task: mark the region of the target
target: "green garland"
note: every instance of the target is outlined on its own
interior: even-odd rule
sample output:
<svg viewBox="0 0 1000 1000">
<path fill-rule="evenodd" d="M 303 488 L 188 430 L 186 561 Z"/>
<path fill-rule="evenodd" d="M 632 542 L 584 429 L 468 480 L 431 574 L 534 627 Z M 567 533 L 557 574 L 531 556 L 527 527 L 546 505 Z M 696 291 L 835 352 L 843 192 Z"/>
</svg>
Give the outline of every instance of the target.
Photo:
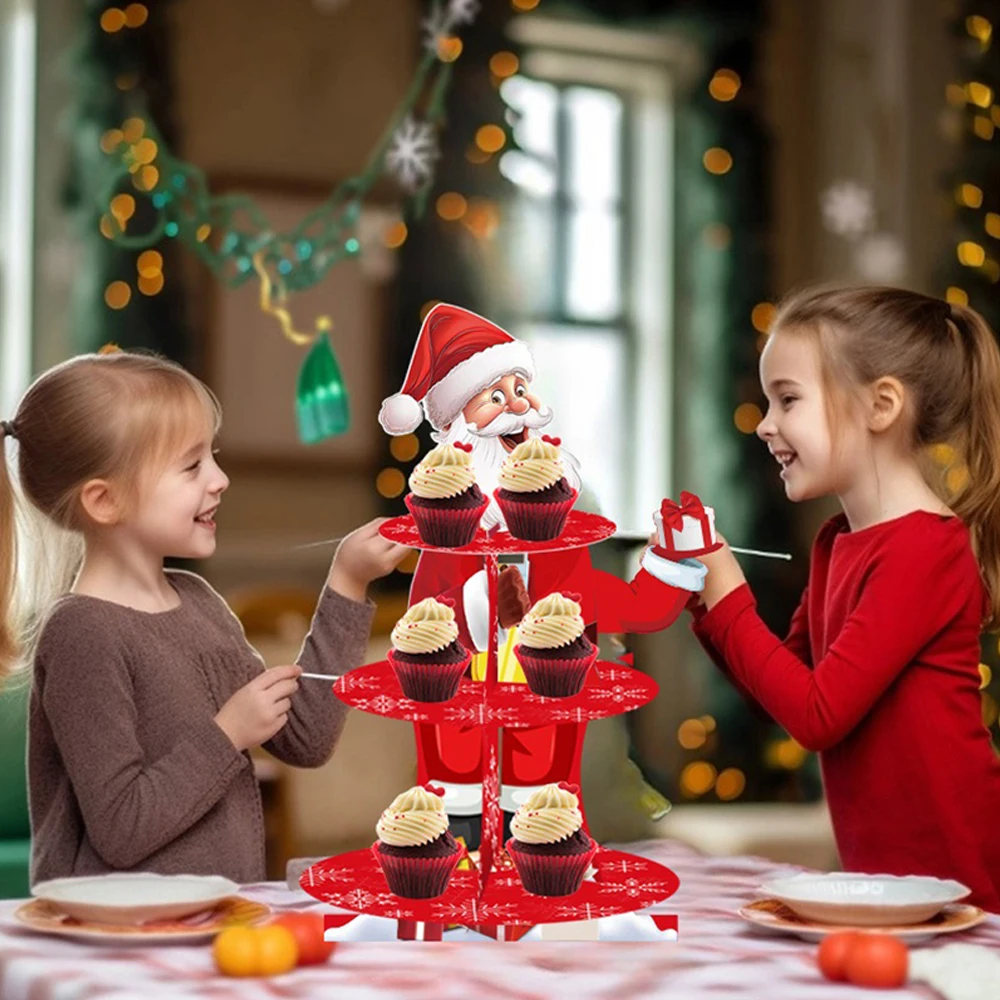
<svg viewBox="0 0 1000 1000">
<path fill-rule="evenodd" d="M 103 68 L 96 86 L 85 87 L 90 116 L 104 124 L 100 134 L 90 127 L 78 137 L 88 145 L 79 152 L 88 165 L 85 189 L 95 191 L 101 231 L 118 251 L 145 250 L 171 239 L 195 253 L 225 286 L 236 289 L 256 274 L 261 284 L 261 309 L 278 320 L 286 337 L 298 345 L 314 343 L 300 374 L 296 400 L 300 437 L 308 444 L 348 429 L 347 391 L 326 334 L 331 325 L 328 317 L 318 317 L 314 334 L 298 334 L 285 304 L 289 294 L 316 286 L 338 262 L 361 254 L 357 229 L 364 199 L 384 173 L 394 173 L 409 195 L 401 212 L 403 219 L 421 218 L 433 181 L 432 165 L 454 59 L 461 49 L 454 36 L 455 29 L 474 20 L 478 0 L 433 0 L 425 24 L 424 52 L 407 91 L 360 173 L 340 183 L 326 200 L 290 230 L 276 233 L 255 201 L 245 194 L 211 195 L 203 171 L 173 154 L 163 133 L 158 128 L 144 89 L 120 87 L 123 76 L 136 74 L 141 37 L 151 30 L 144 7 L 135 4 L 123 11 L 94 0 L 86 0 L 86 53 Z M 80 195 L 75 200 L 93 223 L 95 207 Z M 126 18 L 135 8 L 143 13 L 130 24 Z M 93 153 L 98 147 L 107 155 L 96 164 Z M 89 287 L 88 296 L 93 304 L 97 289 Z"/>
</svg>

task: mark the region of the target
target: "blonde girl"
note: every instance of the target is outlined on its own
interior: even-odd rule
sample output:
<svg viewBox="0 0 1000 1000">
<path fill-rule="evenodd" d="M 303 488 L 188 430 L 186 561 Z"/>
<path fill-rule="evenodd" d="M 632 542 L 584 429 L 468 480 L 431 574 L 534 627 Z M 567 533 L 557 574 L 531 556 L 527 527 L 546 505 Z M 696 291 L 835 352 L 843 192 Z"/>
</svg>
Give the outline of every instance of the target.
<svg viewBox="0 0 1000 1000">
<path fill-rule="evenodd" d="M 11 672 L 19 658 L 32 661 L 28 748 L 28 769 L 32 840 L 31 883 L 48 878 L 135 869 L 164 873 L 219 873 L 242 883 L 265 878 L 261 800 L 248 750 L 261 745 L 287 763 L 315 768 L 331 757 L 347 712 L 325 683 L 297 681 L 302 670 L 337 675 L 362 661 L 374 607 L 364 594 L 369 582 L 393 569 L 408 550 L 382 540 L 373 521 L 346 538 L 337 551 L 297 664 L 265 669 L 224 600 L 198 574 L 164 567 L 165 557 L 205 559 L 215 550 L 215 519 L 229 482 L 216 460 L 214 443 L 221 417 L 216 399 L 206 387 L 178 365 L 153 355 L 113 352 L 78 356 L 44 373 L 31 385 L 0 433 L 16 453 L 16 477 L 0 462 L 0 676 Z M 38 523 L 61 540 L 60 555 L 49 546 L 44 560 L 17 549 L 16 522 Z M 41 572 L 57 597 L 49 604 L 31 584 Z M 33 592 L 27 619 L 18 595 Z"/>
</svg>

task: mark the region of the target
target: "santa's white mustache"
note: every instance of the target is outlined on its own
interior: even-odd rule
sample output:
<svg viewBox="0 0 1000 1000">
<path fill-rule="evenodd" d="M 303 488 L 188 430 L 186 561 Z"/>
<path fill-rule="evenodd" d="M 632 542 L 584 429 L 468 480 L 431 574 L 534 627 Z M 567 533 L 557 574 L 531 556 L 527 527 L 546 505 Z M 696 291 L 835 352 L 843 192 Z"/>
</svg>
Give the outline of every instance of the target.
<svg viewBox="0 0 1000 1000">
<path fill-rule="evenodd" d="M 535 429 L 543 427 L 550 423 L 553 418 L 553 413 L 551 408 L 544 407 L 538 410 L 530 409 L 524 414 L 517 414 L 506 412 L 500 414 L 489 424 L 483 428 L 477 428 L 472 424 L 468 424 L 467 428 L 472 434 L 482 437 L 494 437 L 512 435 L 526 428 Z"/>
</svg>

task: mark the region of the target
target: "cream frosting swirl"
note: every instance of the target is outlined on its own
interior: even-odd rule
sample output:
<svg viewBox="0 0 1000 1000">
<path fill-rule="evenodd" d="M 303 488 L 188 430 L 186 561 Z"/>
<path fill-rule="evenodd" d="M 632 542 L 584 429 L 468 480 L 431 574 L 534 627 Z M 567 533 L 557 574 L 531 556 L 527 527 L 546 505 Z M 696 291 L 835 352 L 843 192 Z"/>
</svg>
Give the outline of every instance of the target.
<svg viewBox="0 0 1000 1000">
<path fill-rule="evenodd" d="M 580 604 L 558 592 L 553 592 L 535 603 L 526 614 L 519 626 L 519 641 L 529 648 L 546 649 L 556 648 L 567 645 L 583 635 L 585 627 Z"/>
<path fill-rule="evenodd" d="M 377 836 L 382 842 L 399 847 L 415 847 L 431 842 L 443 834 L 448 828 L 448 819 L 441 797 L 430 792 L 420 786 L 414 786 L 396 797 L 390 805 L 382 814 L 376 825 Z"/>
<path fill-rule="evenodd" d="M 409 485 L 412 493 L 425 499 L 442 499 L 455 496 L 469 489 L 475 482 L 475 473 L 472 463 L 471 453 L 458 448 L 449 443 L 436 446 L 418 464 L 409 477 Z"/>
<path fill-rule="evenodd" d="M 444 648 L 457 639 L 459 631 L 453 608 L 429 596 L 413 606 L 398 620 L 391 633 L 391 645 L 399 651 L 412 654 L 431 653 Z"/>
<path fill-rule="evenodd" d="M 498 481 L 500 486 L 513 492 L 536 492 L 550 487 L 564 477 L 564 468 L 558 446 L 537 437 L 532 437 L 516 446 L 502 463 L 498 476 Z"/>
<path fill-rule="evenodd" d="M 583 818 L 579 808 L 579 799 L 576 794 L 555 784 L 549 784 L 539 789 L 520 806 L 512 819 L 510 828 L 512 836 L 523 843 L 545 844 L 558 842 L 571 836 L 582 827 Z"/>
</svg>

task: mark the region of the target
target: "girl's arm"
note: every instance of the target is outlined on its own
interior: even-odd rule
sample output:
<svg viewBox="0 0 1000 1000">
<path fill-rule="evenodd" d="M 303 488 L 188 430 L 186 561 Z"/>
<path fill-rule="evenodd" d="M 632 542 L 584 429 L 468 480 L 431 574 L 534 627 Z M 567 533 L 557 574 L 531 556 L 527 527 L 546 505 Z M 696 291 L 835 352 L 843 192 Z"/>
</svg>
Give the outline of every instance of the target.
<svg viewBox="0 0 1000 1000">
<path fill-rule="evenodd" d="M 692 631 L 712 661 L 735 687 L 758 716 L 770 722 L 771 717 L 750 692 L 733 674 L 701 623 L 708 611 L 702 602 L 691 606 L 693 618 L 691 625 Z M 809 591 L 807 586 L 792 617 L 788 633 L 782 643 L 787 650 L 808 666 L 812 666 L 808 620 L 808 597 Z M 743 587 L 749 592 L 749 588 L 745 583 Z"/>
<path fill-rule="evenodd" d="M 937 535 L 924 545 L 908 540 L 885 551 L 871 569 L 857 603 L 834 642 L 813 669 L 769 631 L 756 612 L 756 603 L 748 587 L 740 587 L 725 596 L 703 616 L 699 626 L 718 651 L 732 674 L 787 732 L 809 751 L 827 750 L 843 740 L 860 722 L 905 667 L 973 598 L 964 584 L 967 544 L 958 532 L 943 538 Z"/>
<path fill-rule="evenodd" d="M 310 629 L 295 662 L 306 672 L 328 674 L 331 678 L 331 685 L 315 679 L 301 680 L 299 689 L 292 697 L 287 722 L 278 733 L 262 746 L 286 764 L 303 767 L 320 767 L 330 759 L 343 730 L 349 708 L 334 695 L 331 689 L 333 679 L 363 664 L 375 608 L 369 598 L 363 603 L 351 599 L 326 586 L 315 611 Z"/>
<path fill-rule="evenodd" d="M 99 629 L 92 620 L 75 623 L 63 617 L 76 612 L 68 607 L 59 611 L 60 635 L 54 639 L 50 623 L 38 655 L 41 705 L 81 810 L 88 837 L 96 852 L 114 869 L 130 869 L 184 833 L 220 800 L 235 777 L 252 762 L 237 750 L 215 722 L 210 710 L 191 712 L 171 751 L 155 761 L 147 760 L 137 737 L 140 726 L 150 722 L 139 718 L 129 668 L 112 627 Z"/>
</svg>

